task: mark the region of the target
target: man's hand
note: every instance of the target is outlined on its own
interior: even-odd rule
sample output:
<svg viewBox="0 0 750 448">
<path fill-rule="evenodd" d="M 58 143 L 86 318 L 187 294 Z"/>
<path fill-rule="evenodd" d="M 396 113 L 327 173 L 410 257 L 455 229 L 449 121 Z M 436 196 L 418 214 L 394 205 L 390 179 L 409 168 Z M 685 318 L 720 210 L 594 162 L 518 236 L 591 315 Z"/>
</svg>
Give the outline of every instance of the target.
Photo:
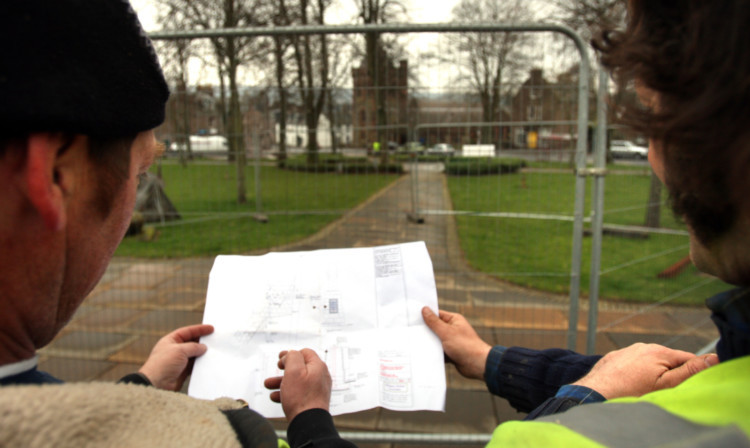
<svg viewBox="0 0 750 448">
<path fill-rule="evenodd" d="M 265 387 L 269 389 L 277 389 L 270 394 L 272 401 L 281 403 L 288 422 L 292 422 L 297 415 L 306 410 L 319 408 L 329 411 L 332 381 L 326 365 L 316 354 L 313 350 L 305 348 L 300 351 L 283 351 L 279 355 L 278 367 L 286 371 L 282 377 L 267 378 L 264 382 Z"/>
<path fill-rule="evenodd" d="M 459 372 L 465 377 L 474 379 L 483 380 L 486 362 L 491 346 L 482 340 L 473 328 L 462 315 L 441 310 L 438 317 L 427 307 L 423 307 L 422 312 L 423 318 L 426 324 L 441 340 L 444 352 L 451 362 L 455 364 Z"/>
<path fill-rule="evenodd" d="M 719 362 L 717 355 L 713 354 L 698 356 L 688 352 L 670 349 L 661 345 L 637 343 L 628 347 L 608 353 L 596 363 L 589 373 L 573 384 L 587 387 L 596 391 L 608 399 L 630 396 L 637 397 L 653 391 L 674 387 L 693 375 Z"/>
<path fill-rule="evenodd" d="M 214 329 L 211 325 L 200 324 L 180 328 L 170 333 L 159 340 L 154 347 L 146 362 L 141 368 L 139 372 L 147 377 L 155 387 L 166 390 L 179 391 L 182 387 L 185 379 L 192 369 L 193 358 L 200 356 L 206 352 L 206 346 L 197 342 L 199 338 L 212 333 Z"/>
</svg>

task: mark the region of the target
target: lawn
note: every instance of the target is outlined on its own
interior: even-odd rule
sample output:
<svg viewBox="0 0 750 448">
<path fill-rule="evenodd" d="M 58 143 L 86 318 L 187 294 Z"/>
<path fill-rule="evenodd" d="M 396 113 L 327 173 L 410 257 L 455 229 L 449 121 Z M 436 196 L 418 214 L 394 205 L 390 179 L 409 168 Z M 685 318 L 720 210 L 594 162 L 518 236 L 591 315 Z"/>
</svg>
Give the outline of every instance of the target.
<svg viewBox="0 0 750 448">
<path fill-rule="evenodd" d="M 247 204 L 237 204 L 236 167 L 228 164 L 206 164 L 194 163 L 185 167 L 164 161 L 161 168 L 166 193 L 183 218 L 163 226 L 157 225 L 158 237 L 153 241 L 144 241 L 139 237 L 126 237 L 118 249 L 115 255 L 143 257 L 180 257 L 247 252 L 281 245 L 300 240 L 315 233 L 396 179 L 398 175 L 340 174 L 306 173 L 281 170 L 273 166 L 263 166 L 260 171 L 261 197 L 260 209 L 255 200 L 256 183 L 254 167 L 247 167 L 245 172 L 246 180 Z M 269 223 L 264 224 L 252 218 L 258 209 L 269 217 Z"/>
<path fill-rule="evenodd" d="M 562 293 L 569 291 L 573 222 L 562 220 L 459 215 L 457 222 L 462 249 L 470 264 L 476 269 L 523 286 Z M 674 278 L 660 279 L 656 275 L 688 255 L 688 237 L 681 235 L 651 235 L 647 240 L 604 235 L 602 251 L 600 296 L 607 298 L 651 302 L 678 295 L 669 303 L 698 304 L 712 293 L 728 288 L 722 282 L 702 276 L 691 265 Z M 501 176 L 449 177 L 448 182 L 455 210 L 489 213 L 522 213 L 532 215 L 573 216 L 575 176 L 566 173 L 528 172 Z M 611 175 L 606 178 L 604 223 L 643 226 L 650 179 L 648 175 L 636 174 L 632 175 Z M 581 288 L 584 295 L 588 292 L 591 248 L 590 238 L 584 238 Z M 684 230 L 684 226 L 675 220 L 667 206 L 662 208 L 662 227 Z M 590 215 L 589 207 L 591 187 L 587 187 L 586 216 Z"/>
<path fill-rule="evenodd" d="M 161 168 L 167 194 L 183 217 L 179 221 L 156 226 L 159 235 L 152 241 L 144 241 L 139 237 L 126 237 L 116 255 L 157 258 L 214 255 L 221 253 L 242 253 L 275 247 L 302 239 L 315 233 L 396 179 L 398 175 L 313 173 L 282 170 L 274 166 L 265 166 L 260 169 L 261 203 L 256 205 L 254 167 L 246 168 L 247 204 L 236 204 L 236 167 L 225 164 L 192 164 L 186 167 L 164 161 Z M 474 213 L 456 216 L 461 245 L 468 262 L 476 269 L 523 286 L 566 294 L 570 281 L 572 222 L 565 218 L 573 215 L 575 176 L 550 165 L 532 166 L 533 171 L 513 174 L 474 176 L 447 176 L 454 210 Z M 656 276 L 685 257 L 688 252 L 686 236 L 655 234 L 646 239 L 603 236 L 600 295 L 605 298 L 650 302 L 669 299 L 671 303 L 698 304 L 714 292 L 728 288 L 723 283 L 701 275 L 691 265 L 673 278 L 661 279 Z M 607 175 L 604 222 L 610 224 L 639 226 L 643 224 L 650 178 L 643 169 L 619 170 L 620 174 Z M 581 288 L 585 296 L 588 292 L 591 240 L 584 238 Z M 664 205 L 662 212 L 662 227 L 680 230 L 685 229 Z M 270 218 L 266 225 L 252 218 L 258 209 Z M 589 216 L 590 184 L 587 191 L 585 216 Z M 496 216 L 500 213 L 528 214 L 524 217 Z"/>
</svg>

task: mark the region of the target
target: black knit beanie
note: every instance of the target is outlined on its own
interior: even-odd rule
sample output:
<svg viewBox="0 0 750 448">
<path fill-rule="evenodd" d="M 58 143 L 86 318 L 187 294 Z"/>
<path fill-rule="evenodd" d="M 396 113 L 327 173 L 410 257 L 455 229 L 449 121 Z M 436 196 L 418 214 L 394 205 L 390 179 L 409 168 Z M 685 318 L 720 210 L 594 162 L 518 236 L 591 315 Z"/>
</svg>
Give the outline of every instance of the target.
<svg viewBox="0 0 750 448">
<path fill-rule="evenodd" d="M 106 137 L 123 137 L 154 128 L 164 121 L 165 106 L 169 93 L 158 59 L 133 10 L 127 0 L 0 0 L 0 38 L 3 48 L 0 52 L 0 138 L 38 131 L 60 131 Z"/>
</svg>

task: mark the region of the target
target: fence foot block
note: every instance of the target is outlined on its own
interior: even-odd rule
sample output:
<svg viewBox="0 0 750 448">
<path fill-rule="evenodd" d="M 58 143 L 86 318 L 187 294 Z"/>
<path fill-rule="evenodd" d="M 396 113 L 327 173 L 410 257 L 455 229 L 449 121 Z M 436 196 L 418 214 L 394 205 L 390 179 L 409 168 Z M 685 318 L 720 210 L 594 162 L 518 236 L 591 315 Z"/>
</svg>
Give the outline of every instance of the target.
<svg viewBox="0 0 750 448">
<path fill-rule="evenodd" d="M 423 216 L 412 213 L 407 213 L 407 219 L 411 222 L 419 224 L 423 224 L 425 221 Z"/>
</svg>

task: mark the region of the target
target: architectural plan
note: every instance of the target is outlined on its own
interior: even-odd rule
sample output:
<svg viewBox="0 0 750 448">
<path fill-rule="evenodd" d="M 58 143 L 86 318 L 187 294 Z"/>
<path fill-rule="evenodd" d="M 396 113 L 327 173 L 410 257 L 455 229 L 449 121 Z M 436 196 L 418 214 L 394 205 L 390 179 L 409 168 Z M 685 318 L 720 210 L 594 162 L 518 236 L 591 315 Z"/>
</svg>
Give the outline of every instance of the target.
<svg viewBox="0 0 750 448">
<path fill-rule="evenodd" d="M 440 341 L 422 321 L 421 308 L 427 306 L 436 312 L 438 304 L 432 265 L 425 245 L 422 241 L 395 245 L 368 248 L 334 249 L 305 252 L 271 253 L 261 256 L 217 256 L 210 274 L 203 322 L 214 326 L 214 333 L 200 339 L 209 349 L 195 363 L 188 392 L 193 397 L 212 399 L 224 396 L 244 399 L 256 411 L 267 417 L 283 417 L 281 405 L 271 401 L 263 383 L 266 378 L 284 374 L 277 368 L 278 354 L 283 350 L 310 348 L 326 363 L 332 378 L 331 414 L 336 415 L 380 407 L 396 410 L 444 410 L 446 384 L 443 352 Z"/>
</svg>

